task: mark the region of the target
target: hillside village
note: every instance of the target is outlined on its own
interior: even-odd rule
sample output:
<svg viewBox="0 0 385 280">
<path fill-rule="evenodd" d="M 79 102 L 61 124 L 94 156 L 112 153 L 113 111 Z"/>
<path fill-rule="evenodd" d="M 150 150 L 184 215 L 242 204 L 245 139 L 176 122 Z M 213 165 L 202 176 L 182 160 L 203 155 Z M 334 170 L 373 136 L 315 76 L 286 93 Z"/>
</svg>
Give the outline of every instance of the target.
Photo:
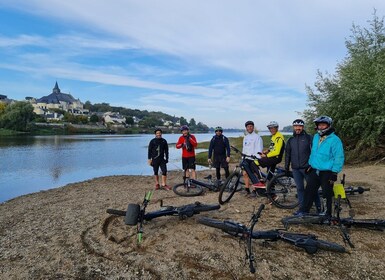
<svg viewBox="0 0 385 280">
<path fill-rule="evenodd" d="M 61 91 L 57 82 L 56 81 L 51 94 L 39 98 L 31 97 L 26 97 L 25 101 L 29 103 L 33 106 L 33 111 L 44 123 L 53 124 L 62 123 L 66 121 L 66 115 L 70 114 L 73 116 L 87 120 L 82 122 L 84 124 L 89 122 L 106 127 L 110 129 L 118 130 L 130 127 L 149 127 L 154 126 L 148 120 L 150 116 L 138 117 L 142 114 L 134 115 L 142 111 L 137 110 L 125 109 L 132 113 L 132 115 L 122 114 L 118 111 L 125 108 L 110 107 L 108 103 L 102 103 L 109 108 L 117 109 L 112 111 L 105 111 L 101 112 L 100 110 L 94 111 L 90 110 L 92 104 L 88 101 L 84 103 L 70 94 Z M 156 126 L 159 127 L 170 130 L 177 130 L 181 124 L 190 124 L 183 117 L 179 118 L 158 112 L 155 113 L 159 113 L 151 119 L 156 119 Z M 8 99 L 6 95 L 0 95 L 0 101 L 10 105 L 16 100 Z M 199 122 L 199 130 L 208 130 L 207 126 Z M 165 118 L 159 117 L 159 114 L 165 116 Z M 146 111 L 148 116 L 152 113 Z M 191 119 L 193 120 L 195 126 L 195 120 Z"/>
</svg>

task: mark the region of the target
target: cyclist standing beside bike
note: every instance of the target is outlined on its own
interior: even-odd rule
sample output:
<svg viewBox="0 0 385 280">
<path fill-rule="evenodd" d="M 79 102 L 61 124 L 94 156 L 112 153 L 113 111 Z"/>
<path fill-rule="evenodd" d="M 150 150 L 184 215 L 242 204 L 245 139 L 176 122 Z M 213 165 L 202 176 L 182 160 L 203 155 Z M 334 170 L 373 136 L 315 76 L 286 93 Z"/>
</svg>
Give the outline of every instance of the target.
<svg viewBox="0 0 385 280">
<path fill-rule="evenodd" d="M 230 146 L 229 141 L 227 137 L 223 135 L 223 131 L 222 127 L 215 127 L 215 134 L 210 142 L 208 154 L 208 162 L 211 166 L 212 162 L 211 158 L 214 153 L 214 166 L 216 169 L 216 176 L 217 180 L 220 180 L 221 176 L 220 170 L 221 166 L 225 171 L 225 178 L 229 177 L 229 166 L 228 164 L 230 160 Z"/>
<path fill-rule="evenodd" d="M 245 124 L 246 131 L 246 135 L 244 136 L 242 153 L 250 156 L 251 157 L 245 159 L 249 165 L 253 172 L 258 167 L 255 167 L 255 169 L 252 168 L 254 164 L 253 157 L 261 158 L 260 157 L 261 152 L 262 154 L 263 148 L 263 143 L 262 139 L 254 130 L 254 122 L 252 121 L 247 121 Z M 246 172 L 247 171 L 243 171 L 244 180 L 245 184 L 245 189 L 248 195 L 249 193 L 250 195 L 250 185 L 249 187 L 250 181 L 249 177 Z"/>
<path fill-rule="evenodd" d="M 313 138 L 312 147 L 309 162 L 309 167 L 306 171 L 308 174 L 308 183 L 305 191 L 304 204 L 301 208 L 299 214 L 304 214 L 308 213 L 320 186 L 322 187 L 323 198 L 326 198 L 326 203 L 327 209 L 325 214 L 331 217 L 332 211 L 333 183 L 337 180 L 337 174 L 342 170 L 344 162 L 344 155 L 343 144 L 339 137 L 335 134 L 335 130 L 332 126 L 332 119 L 327 116 L 320 116 L 314 120 L 317 129 L 317 133 Z"/>
<path fill-rule="evenodd" d="M 182 125 L 180 129 L 182 136 L 180 136 L 177 143 L 176 144 L 176 148 L 178 149 L 182 149 L 182 164 L 185 175 L 186 177 L 188 169 L 191 173 L 191 177 L 192 179 L 196 179 L 196 173 L 195 168 L 196 170 L 195 157 L 195 148 L 196 148 L 198 144 L 196 139 L 194 135 L 189 133 L 189 127 L 186 125 Z"/>
<path fill-rule="evenodd" d="M 299 204 L 299 208 L 303 206 L 305 188 L 304 184 L 305 180 L 307 183 L 307 174 L 305 174 L 305 170 L 309 167 L 309 160 L 312 144 L 313 137 L 307 133 L 304 129 L 305 122 L 301 119 L 297 119 L 292 122 L 293 128 L 293 136 L 288 139 L 285 150 L 285 169 L 288 174 L 291 166 L 294 180 L 296 184 Z M 321 212 L 321 206 L 320 199 L 318 193 L 317 194 L 315 204 L 317 208 L 317 212 Z M 299 212 L 298 210 L 295 214 Z"/>
<path fill-rule="evenodd" d="M 162 188 L 168 190 L 172 190 L 166 183 L 167 175 L 167 165 L 169 157 L 169 153 L 168 144 L 166 140 L 162 136 L 162 130 L 158 128 L 154 130 L 155 136 L 150 142 L 148 148 L 148 164 L 152 166 L 154 171 L 155 182 L 156 182 L 155 188 L 156 190 L 160 189 L 159 178 L 158 172 L 160 167 L 162 174 Z"/>
</svg>

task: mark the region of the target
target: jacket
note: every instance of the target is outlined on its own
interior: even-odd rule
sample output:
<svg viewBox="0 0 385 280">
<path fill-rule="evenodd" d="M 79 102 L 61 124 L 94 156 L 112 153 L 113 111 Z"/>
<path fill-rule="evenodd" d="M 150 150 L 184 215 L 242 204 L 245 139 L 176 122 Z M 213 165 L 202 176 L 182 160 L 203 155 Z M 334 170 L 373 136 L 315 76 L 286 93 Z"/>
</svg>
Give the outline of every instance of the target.
<svg viewBox="0 0 385 280">
<path fill-rule="evenodd" d="M 183 135 L 179 137 L 177 144 L 176 142 L 176 147 L 177 149 L 181 149 L 182 147 L 182 158 L 196 157 L 195 156 L 195 148 L 196 148 L 198 144 L 196 139 L 194 135 L 190 134 L 188 134 L 187 137 L 183 136 Z M 191 146 L 191 150 L 189 150 L 188 151 L 187 146 Z"/>
<path fill-rule="evenodd" d="M 210 142 L 208 154 L 208 158 L 211 159 L 214 152 L 214 157 L 218 156 L 222 156 L 229 157 L 230 155 L 230 146 L 229 141 L 227 137 L 223 135 L 220 136 L 214 135 Z"/>
<path fill-rule="evenodd" d="M 310 156 L 309 160 L 309 164 L 315 169 L 322 171 L 331 171 L 335 173 L 339 173 L 342 170 L 344 162 L 344 151 L 342 142 L 338 136 L 333 132 L 328 135 L 323 136 L 325 137 L 320 143 L 321 136 L 317 133 L 313 138 L 312 147 Z"/>
<path fill-rule="evenodd" d="M 280 159 L 281 161 L 285 150 L 285 144 L 284 137 L 281 133 L 277 131 L 274 135 L 272 135 L 270 144 L 269 148 L 269 152 L 265 155 L 269 158 L 273 158 L 274 157 Z"/>
<path fill-rule="evenodd" d="M 243 153 L 250 156 L 256 156 L 258 159 L 261 156 L 257 153 L 261 153 L 263 150 L 263 143 L 262 139 L 259 135 L 254 132 L 251 133 L 247 133 L 244 138 L 243 141 L 243 146 L 242 153 Z"/>
<path fill-rule="evenodd" d="M 309 167 L 309 163 L 308 163 L 310 155 L 312 144 L 312 135 L 310 135 L 304 131 L 302 131 L 301 134 L 297 134 L 294 132 L 292 137 L 289 138 L 286 144 L 285 153 L 285 169 L 288 170 L 291 164 L 292 169 L 305 169 Z"/>
<path fill-rule="evenodd" d="M 165 159 L 167 162 L 169 158 L 169 152 L 168 145 L 167 141 L 163 138 L 153 138 L 150 142 L 148 148 L 148 159 L 158 160 L 163 159 Z"/>
</svg>

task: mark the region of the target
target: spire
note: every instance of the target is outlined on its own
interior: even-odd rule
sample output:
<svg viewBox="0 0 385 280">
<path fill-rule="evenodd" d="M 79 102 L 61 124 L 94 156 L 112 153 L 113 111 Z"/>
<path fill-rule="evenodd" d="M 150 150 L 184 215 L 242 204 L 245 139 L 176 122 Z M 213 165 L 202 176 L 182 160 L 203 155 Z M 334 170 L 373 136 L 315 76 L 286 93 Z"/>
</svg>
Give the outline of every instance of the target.
<svg viewBox="0 0 385 280">
<path fill-rule="evenodd" d="M 53 89 L 53 93 L 60 93 L 60 88 L 58 86 L 57 80 Z"/>
</svg>

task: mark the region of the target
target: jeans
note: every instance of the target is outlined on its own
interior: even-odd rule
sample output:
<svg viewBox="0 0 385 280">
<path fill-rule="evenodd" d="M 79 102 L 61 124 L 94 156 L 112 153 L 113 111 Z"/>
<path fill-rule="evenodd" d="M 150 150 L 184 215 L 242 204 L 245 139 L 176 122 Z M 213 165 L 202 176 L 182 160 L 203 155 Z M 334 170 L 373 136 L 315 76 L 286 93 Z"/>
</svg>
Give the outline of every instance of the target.
<svg viewBox="0 0 385 280">
<path fill-rule="evenodd" d="M 305 173 L 305 169 L 292 169 L 294 181 L 295 181 L 297 188 L 297 190 L 299 205 L 300 210 L 304 203 L 305 187 L 304 183 L 308 181 L 308 177 Z M 314 202 L 318 212 L 321 210 L 321 203 L 319 195 L 317 193 L 314 199 Z"/>
</svg>

